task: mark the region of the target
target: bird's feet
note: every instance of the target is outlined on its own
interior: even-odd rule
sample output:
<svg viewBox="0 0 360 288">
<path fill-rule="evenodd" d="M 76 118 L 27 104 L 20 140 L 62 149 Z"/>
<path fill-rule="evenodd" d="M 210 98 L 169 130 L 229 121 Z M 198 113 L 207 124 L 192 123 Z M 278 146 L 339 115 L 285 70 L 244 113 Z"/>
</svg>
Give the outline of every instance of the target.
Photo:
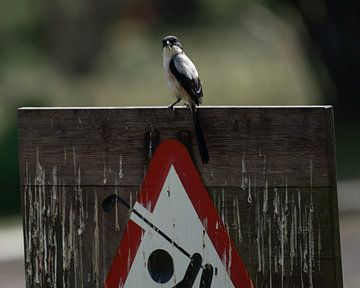
<svg viewBox="0 0 360 288">
<path fill-rule="evenodd" d="M 180 102 L 181 98 L 179 97 L 177 97 L 177 100 L 175 102 L 168 106 L 168 108 L 174 110 L 174 106 L 178 103 Z"/>
<path fill-rule="evenodd" d="M 174 105 L 175 106 L 176 105 L 172 104 L 168 106 L 168 110 L 169 109 L 174 111 L 175 109 Z"/>
</svg>

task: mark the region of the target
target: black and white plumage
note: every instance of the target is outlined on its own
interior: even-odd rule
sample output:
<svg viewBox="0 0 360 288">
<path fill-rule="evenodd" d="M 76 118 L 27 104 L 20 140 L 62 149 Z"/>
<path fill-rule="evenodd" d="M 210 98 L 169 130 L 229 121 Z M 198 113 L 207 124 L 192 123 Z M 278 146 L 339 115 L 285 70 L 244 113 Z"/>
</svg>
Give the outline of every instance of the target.
<svg viewBox="0 0 360 288">
<path fill-rule="evenodd" d="M 202 103 L 203 93 L 201 82 L 196 68 L 192 61 L 187 56 L 184 52 L 181 44 L 176 36 L 167 36 L 162 39 L 163 47 L 163 62 L 166 81 L 169 89 L 176 97 L 176 101 L 168 107 L 171 108 L 179 102 L 182 101 L 189 106 L 192 113 L 196 138 L 201 158 L 203 164 L 208 163 L 209 159 L 209 155 L 206 143 L 201 126 L 197 106 Z"/>
</svg>

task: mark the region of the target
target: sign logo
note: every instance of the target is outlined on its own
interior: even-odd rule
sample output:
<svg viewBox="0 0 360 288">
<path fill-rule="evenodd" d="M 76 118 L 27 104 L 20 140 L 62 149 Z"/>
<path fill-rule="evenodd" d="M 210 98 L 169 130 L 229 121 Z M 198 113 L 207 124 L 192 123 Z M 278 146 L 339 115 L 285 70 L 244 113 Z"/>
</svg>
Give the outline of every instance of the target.
<svg viewBox="0 0 360 288">
<path fill-rule="evenodd" d="M 248 288 L 253 287 L 250 277 L 205 187 L 185 147 L 179 142 L 175 140 L 168 140 L 161 143 L 153 156 L 143 183 L 137 197 L 135 205 L 131 207 L 121 199 L 112 198 L 113 201 L 120 201 L 129 208 L 131 212 L 129 221 L 105 281 L 105 287 L 114 287 L 135 288 L 139 287 L 154 288 L 158 287 L 181 288 L 208 288 L 213 287 Z"/>
</svg>

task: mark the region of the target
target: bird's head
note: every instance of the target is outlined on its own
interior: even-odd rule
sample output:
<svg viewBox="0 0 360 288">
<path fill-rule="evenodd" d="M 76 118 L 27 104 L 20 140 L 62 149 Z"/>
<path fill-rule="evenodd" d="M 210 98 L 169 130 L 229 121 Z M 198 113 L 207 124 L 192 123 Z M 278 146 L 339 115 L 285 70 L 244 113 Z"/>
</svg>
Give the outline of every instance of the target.
<svg viewBox="0 0 360 288">
<path fill-rule="evenodd" d="M 178 53 L 182 51 L 182 46 L 177 37 L 173 36 L 167 36 L 163 38 L 162 42 L 163 46 L 163 50 L 168 50 L 175 54 L 176 53 Z"/>
</svg>

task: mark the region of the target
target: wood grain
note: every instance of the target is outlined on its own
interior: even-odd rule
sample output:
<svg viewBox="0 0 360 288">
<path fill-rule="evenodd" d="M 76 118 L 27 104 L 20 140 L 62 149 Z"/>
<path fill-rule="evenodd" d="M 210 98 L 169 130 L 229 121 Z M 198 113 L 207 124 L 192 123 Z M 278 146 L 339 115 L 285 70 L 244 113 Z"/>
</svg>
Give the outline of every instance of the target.
<svg viewBox="0 0 360 288">
<path fill-rule="evenodd" d="M 177 137 L 180 131 L 189 131 L 191 135 L 189 150 L 204 182 L 238 249 L 247 267 L 256 287 L 342 287 L 337 204 L 333 110 L 328 106 L 312 107 L 252 107 L 200 108 L 200 115 L 210 155 L 210 164 L 202 166 L 195 143 L 191 115 L 187 109 L 178 108 L 173 111 L 162 107 L 134 108 L 73 108 L 69 109 L 49 108 L 44 109 L 30 108 L 18 109 L 20 178 L 23 198 L 27 287 L 61 286 L 68 287 L 101 287 L 108 268 L 120 241 L 129 216 L 128 211 L 119 205 L 108 214 L 101 209 L 102 200 L 111 194 L 117 193 L 129 201 L 134 202 L 138 188 L 141 184 L 149 162 L 149 133 L 157 130 L 160 140 Z"/>
</svg>

